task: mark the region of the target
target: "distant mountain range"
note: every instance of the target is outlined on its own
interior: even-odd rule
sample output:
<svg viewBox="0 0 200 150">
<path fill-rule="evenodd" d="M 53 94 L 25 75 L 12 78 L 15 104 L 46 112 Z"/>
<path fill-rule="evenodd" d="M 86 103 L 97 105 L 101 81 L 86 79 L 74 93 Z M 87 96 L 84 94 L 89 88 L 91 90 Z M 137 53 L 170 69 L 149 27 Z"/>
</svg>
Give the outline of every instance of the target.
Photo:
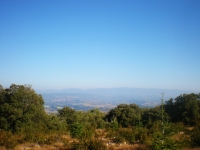
<svg viewBox="0 0 200 150">
<path fill-rule="evenodd" d="M 153 100 L 154 101 L 159 101 L 162 96 L 161 93 L 164 93 L 164 99 L 167 100 L 171 98 L 174 98 L 180 95 L 181 94 L 188 94 L 193 92 L 194 93 L 199 93 L 196 91 L 181 90 L 171 89 L 153 89 L 135 88 L 104 88 L 88 89 L 84 90 L 80 89 L 70 88 L 71 89 L 55 90 L 37 91 L 37 93 L 44 94 L 84 94 L 88 94 L 101 96 L 110 97 L 116 96 L 121 97 L 131 97 L 135 99 L 147 101 L 147 100 L 149 101 Z"/>
</svg>

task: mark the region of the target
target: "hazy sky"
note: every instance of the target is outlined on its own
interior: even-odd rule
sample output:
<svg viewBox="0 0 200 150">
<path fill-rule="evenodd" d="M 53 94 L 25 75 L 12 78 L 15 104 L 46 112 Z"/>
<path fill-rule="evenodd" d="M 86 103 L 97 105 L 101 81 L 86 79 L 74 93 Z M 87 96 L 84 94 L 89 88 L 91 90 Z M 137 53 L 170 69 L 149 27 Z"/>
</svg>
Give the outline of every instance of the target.
<svg viewBox="0 0 200 150">
<path fill-rule="evenodd" d="M 8 88 L 12 83 L 19 84 L 31 84 L 35 90 L 75 88 L 92 88 L 105 87 L 105 88 L 116 87 L 155 88 L 178 89 L 200 91 L 200 0 L 92 0 L 0 0 L 0 84 Z"/>
</svg>

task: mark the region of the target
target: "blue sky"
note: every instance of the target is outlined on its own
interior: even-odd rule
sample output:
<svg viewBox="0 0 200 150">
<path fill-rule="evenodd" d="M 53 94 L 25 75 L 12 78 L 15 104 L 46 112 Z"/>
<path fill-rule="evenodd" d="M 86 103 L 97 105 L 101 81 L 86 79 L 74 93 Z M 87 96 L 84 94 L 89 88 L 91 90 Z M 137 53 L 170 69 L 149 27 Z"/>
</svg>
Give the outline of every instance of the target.
<svg viewBox="0 0 200 150">
<path fill-rule="evenodd" d="M 8 88 L 12 83 L 19 84 L 30 84 L 37 90 L 76 88 L 80 88 L 84 89 L 93 88 L 128 87 L 141 88 L 147 88 L 178 89 L 200 91 L 200 8 L 200 0 L 167 0 L 169 1 L 155 0 L 150 1 L 142 0 L 58 0 L 10 0 L 8 1 L 0 1 L 0 84 Z"/>
</svg>

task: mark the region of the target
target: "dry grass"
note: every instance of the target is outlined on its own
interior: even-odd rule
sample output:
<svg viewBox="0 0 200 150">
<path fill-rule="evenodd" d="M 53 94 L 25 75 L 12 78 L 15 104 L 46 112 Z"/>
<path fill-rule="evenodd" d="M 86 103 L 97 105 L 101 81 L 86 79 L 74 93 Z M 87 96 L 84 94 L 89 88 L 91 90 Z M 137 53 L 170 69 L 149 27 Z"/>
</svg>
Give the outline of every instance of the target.
<svg viewBox="0 0 200 150">
<path fill-rule="evenodd" d="M 195 128 L 193 127 L 187 127 L 186 129 L 190 131 L 191 131 Z"/>
<path fill-rule="evenodd" d="M 185 135 L 181 134 L 178 134 L 180 133 L 174 135 L 170 138 L 177 141 L 178 141 Z"/>
<path fill-rule="evenodd" d="M 16 150 L 66 150 L 68 149 L 64 147 L 63 143 L 56 143 L 52 145 L 40 145 L 33 143 L 27 143 L 19 145 L 18 145 L 13 149 Z"/>
<path fill-rule="evenodd" d="M 108 146 L 107 149 L 110 150 L 135 150 L 140 146 L 137 144 L 132 145 L 126 144 L 115 144 L 117 145 Z"/>
<path fill-rule="evenodd" d="M 18 145 L 13 149 L 16 150 L 70 150 L 70 145 L 69 147 L 65 147 L 63 143 L 55 143 L 51 145 L 40 145 L 33 143 L 25 143 L 23 144 Z M 138 146 L 137 144 L 133 145 L 125 144 L 116 144 L 112 143 L 114 144 L 107 145 L 107 149 L 110 150 L 137 150 L 135 149 L 139 147 Z M 6 150 L 6 148 L 2 147 L 0 147 L 0 150 Z"/>
<path fill-rule="evenodd" d="M 70 150 L 71 148 L 72 143 L 76 142 L 80 141 L 79 140 L 71 138 L 70 135 L 62 135 L 60 140 L 49 145 L 45 144 L 41 145 L 34 143 L 25 143 L 17 145 L 14 149 L 15 150 Z M 128 144 L 124 142 L 122 143 L 115 143 L 114 144 L 113 139 L 106 137 L 107 133 L 105 129 L 98 129 L 95 131 L 95 135 L 94 138 L 95 138 L 102 141 L 107 147 L 108 150 L 135 150 L 140 147 L 142 149 L 143 149 L 143 145 L 145 150 L 145 146 L 144 145 L 132 144 Z M 187 133 L 179 133 L 171 137 L 173 138 L 173 139 L 178 141 L 182 138 L 186 136 L 188 136 Z M 4 147 L 0 147 L 0 150 L 6 150 L 6 148 Z M 182 150 L 189 150 L 192 148 L 185 148 Z M 200 148 L 193 148 L 193 150 L 200 150 Z M 191 131 L 194 128 L 188 128 L 190 129 L 186 129 Z"/>
<path fill-rule="evenodd" d="M 6 148 L 1 146 L 0 145 L 0 150 L 6 150 Z"/>
</svg>

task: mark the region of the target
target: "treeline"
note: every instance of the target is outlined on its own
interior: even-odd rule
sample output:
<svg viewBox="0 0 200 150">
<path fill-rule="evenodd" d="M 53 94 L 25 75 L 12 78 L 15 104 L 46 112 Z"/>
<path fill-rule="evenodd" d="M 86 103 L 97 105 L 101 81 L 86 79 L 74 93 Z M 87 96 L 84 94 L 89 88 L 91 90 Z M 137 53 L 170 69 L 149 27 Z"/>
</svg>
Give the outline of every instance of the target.
<svg viewBox="0 0 200 150">
<path fill-rule="evenodd" d="M 13 148 L 17 145 L 26 142 L 31 142 L 41 144 L 51 144 L 58 141 L 63 143 L 63 148 L 70 149 L 110 149 L 105 144 L 102 137 L 110 139 L 115 143 L 120 143 L 125 142 L 129 144 L 137 144 L 136 149 L 151 149 L 155 150 L 166 149 L 181 149 L 184 147 L 189 147 L 200 146 L 200 94 L 184 94 L 172 99 L 172 98 L 159 106 L 152 108 L 141 108 L 135 104 L 121 104 L 106 113 L 101 112 L 97 109 L 93 109 L 88 111 L 77 111 L 67 106 L 59 110 L 57 114 L 46 114 L 44 107 L 44 101 L 41 95 L 39 95 L 28 85 L 17 85 L 13 84 L 8 88 L 3 88 L 0 84 L 0 146 L 3 146 L 7 148 Z M 64 137 L 67 135 L 76 140 L 71 142 Z M 96 132 L 101 128 L 101 133 Z"/>
</svg>

